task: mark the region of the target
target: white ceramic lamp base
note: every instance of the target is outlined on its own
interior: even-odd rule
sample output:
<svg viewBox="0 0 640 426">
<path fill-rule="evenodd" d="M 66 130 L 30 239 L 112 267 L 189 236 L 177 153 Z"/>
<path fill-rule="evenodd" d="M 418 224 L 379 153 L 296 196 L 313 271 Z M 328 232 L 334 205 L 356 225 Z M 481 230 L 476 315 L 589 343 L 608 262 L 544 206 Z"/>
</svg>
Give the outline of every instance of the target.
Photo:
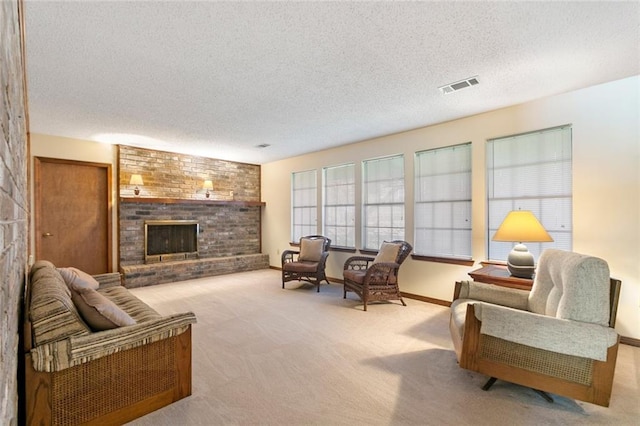
<svg viewBox="0 0 640 426">
<path fill-rule="evenodd" d="M 531 279 L 534 273 L 535 269 L 534 257 L 528 250 L 524 244 L 517 244 L 508 255 L 507 264 L 509 272 L 515 277 Z"/>
</svg>

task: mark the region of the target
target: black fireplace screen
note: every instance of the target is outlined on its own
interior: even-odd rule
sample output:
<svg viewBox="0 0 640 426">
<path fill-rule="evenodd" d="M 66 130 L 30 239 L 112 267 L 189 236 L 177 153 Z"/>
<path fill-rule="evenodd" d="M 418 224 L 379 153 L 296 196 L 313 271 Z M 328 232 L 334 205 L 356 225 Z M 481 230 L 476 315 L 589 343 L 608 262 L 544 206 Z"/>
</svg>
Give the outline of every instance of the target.
<svg viewBox="0 0 640 426">
<path fill-rule="evenodd" d="M 193 221 L 145 221 L 145 259 L 153 261 L 162 261 L 162 256 L 169 255 L 173 259 L 181 254 L 188 255 L 197 254 L 198 250 L 197 238 L 198 234 L 198 223 Z"/>
</svg>

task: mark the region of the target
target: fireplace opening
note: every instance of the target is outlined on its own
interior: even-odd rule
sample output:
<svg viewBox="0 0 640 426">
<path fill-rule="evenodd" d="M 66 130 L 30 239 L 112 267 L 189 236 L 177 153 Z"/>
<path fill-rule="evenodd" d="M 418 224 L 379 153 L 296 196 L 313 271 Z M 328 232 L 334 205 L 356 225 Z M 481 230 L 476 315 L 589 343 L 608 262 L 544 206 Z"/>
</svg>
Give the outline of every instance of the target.
<svg viewBox="0 0 640 426">
<path fill-rule="evenodd" d="M 151 263 L 198 258 L 198 247 L 197 238 L 199 230 L 198 222 L 186 220 L 160 220 L 156 221 L 145 221 L 145 263 Z"/>
</svg>

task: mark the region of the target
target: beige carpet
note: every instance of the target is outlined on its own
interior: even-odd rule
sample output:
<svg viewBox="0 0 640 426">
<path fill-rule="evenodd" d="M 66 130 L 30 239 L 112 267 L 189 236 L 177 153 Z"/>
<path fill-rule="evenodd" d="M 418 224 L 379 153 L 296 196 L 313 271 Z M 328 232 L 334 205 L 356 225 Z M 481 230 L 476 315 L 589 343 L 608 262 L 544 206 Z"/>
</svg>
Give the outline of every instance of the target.
<svg viewBox="0 0 640 426">
<path fill-rule="evenodd" d="M 605 408 L 555 396 L 556 403 L 550 404 L 529 389 L 499 381 L 487 392 L 480 389 L 486 380 L 484 376 L 461 369 L 457 366 L 448 330 L 448 308 L 407 299 L 407 308 L 395 303 L 372 304 L 366 313 L 353 292 L 344 301 L 341 284 L 323 285 L 319 294 L 310 285 L 293 282 L 281 289 L 280 272 L 272 269 L 134 289 L 136 295 L 164 314 L 192 310 L 199 319 L 193 330 L 193 395 L 135 421 L 135 425 L 339 425 L 507 424 L 528 425 L 555 424 L 640 424 L 640 348 L 620 345 L 611 408 Z"/>
</svg>

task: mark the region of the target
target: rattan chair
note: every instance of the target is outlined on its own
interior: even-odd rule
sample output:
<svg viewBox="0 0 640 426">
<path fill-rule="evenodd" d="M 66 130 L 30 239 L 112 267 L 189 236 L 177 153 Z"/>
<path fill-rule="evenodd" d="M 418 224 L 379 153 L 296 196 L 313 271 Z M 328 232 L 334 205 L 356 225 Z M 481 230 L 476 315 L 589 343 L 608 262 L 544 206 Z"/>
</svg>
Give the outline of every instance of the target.
<svg viewBox="0 0 640 426">
<path fill-rule="evenodd" d="M 285 282 L 292 281 L 303 281 L 308 282 L 317 286 L 317 292 L 320 292 L 320 285 L 323 280 L 330 284 L 325 273 L 325 268 L 331 242 L 329 238 L 318 235 L 301 237 L 300 242 L 300 250 L 284 250 L 281 256 L 282 274 L 282 288 L 285 289 Z"/>
<path fill-rule="evenodd" d="M 604 406 L 609 405 L 619 342 L 619 337 L 614 328 L 621 281 L 610 278 L 607 264 L 602 259 L 559 250 L 549 249 L 542 252 L 531 292 L 482 283 L 465 281 L 457 283 L 451 308 L 450 330 L 460 367 L 490 376 L 483 389 L 488 390 L 497 379 L 519 384 L 534 389 L 549 401 L 554 402 L 547 392 Z"/>
<path fill-rule="evenodd" d="M 376 301 L 399 300 L 405 306 L 399 287 L 398 276 L 399 269 L 401 265 L 411 252 L 412 246 L 404 241 L 397 240 L 389 242 L 384 242 L 376 258 L 361 256 L 353 256 L 346 260 L 343 270 L 344 284 L 344 299 L 349 291 L 356 293 L 361 299 L 364 305 L 364 311 L 367 311 L 368 302 Z"/>
</svg>

